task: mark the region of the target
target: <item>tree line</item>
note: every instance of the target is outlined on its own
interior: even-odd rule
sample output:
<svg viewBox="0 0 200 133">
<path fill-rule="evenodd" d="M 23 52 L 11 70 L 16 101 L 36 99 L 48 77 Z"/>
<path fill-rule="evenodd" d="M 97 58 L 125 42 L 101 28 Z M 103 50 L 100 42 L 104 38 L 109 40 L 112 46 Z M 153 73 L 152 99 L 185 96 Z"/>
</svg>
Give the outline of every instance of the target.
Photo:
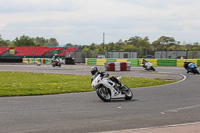
<svg viewBox="0 0 200 133">
<path fill-rule="evenodd" d="M 78 46 L 80 47 L 82 52 L 104 53 L 106 51 L 133 51 L 138 52 L 138 57 L 142 57 L 146 55 L 154 55 L 155 50 L 156 51 L 177 50 L 189 50 L 198 51 L 200 50 L 200 46 L 198 42 L 192 44 L 184 42 L 182 44 L 181 42 L 174 39 L 174 37 L 162 36 L 156 40 L 151 43 L 150 42 L 148 37 L 143 38 L 139 36 L 135 36 L 133 37 L 128 38 L 130 39 L 124 40 L 124 41 L 120 39 L 120 40 L 116 42 L 112 42 L 105 44 L 104 43 L 98 44 L 93 43 L 88 45 L 79 45 L 68 43 L 63 46 Z M 17 37 L 12 41 L 8 40 L 4 40 L 0 34 L 0 46 L 59 46 L 59 45 L 58 41 L 54 38 L 46 39 L 43 37 L 30 38 L 29 36 L 23 35 L 19 37 Z"/>
<path fill-rule="evenodd" d="M 20 36 L 21 37 L 17 37 L 12 41 L 8 40 L 4 40 L 1 36 L 0 34 L 0 46 L 59 46 L 59 44 L 57 40 L 56 39 L 56 38 L 45 39 L 44 37 L 40 37 L 32 38 L 28 36 L 24 35 Z"/>
</svg>

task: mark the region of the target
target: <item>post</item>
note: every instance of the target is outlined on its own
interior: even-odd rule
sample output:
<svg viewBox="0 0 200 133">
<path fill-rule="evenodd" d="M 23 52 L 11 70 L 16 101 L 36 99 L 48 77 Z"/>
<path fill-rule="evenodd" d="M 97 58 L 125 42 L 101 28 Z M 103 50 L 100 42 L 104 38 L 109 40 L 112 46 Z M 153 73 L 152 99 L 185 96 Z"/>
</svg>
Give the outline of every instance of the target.
<svg viewBox="0 0 200 133">
<path fill-rule="evenodd" d="M 105 37 L 105 33 L 103 33 L 103 51 L 104 49 Z"/>
</svg>

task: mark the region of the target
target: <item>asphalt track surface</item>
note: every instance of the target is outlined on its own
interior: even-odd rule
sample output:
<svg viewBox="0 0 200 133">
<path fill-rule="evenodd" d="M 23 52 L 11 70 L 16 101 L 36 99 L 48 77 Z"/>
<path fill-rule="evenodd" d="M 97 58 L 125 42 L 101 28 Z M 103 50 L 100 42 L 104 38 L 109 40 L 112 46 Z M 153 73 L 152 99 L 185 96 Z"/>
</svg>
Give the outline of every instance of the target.
<svg viewBox="0 0 200 133">
<path fill-rule="evenodd" d="M 200 83 L 199 81 L 200 75 L 187 74 L 183 68 L 177 67 L 156 67 L 157 73 L 144 71 L 141 67 L 132 67 L 131 71 L 121 72 L 109 72 L 110 75 L 143 77 L 150 78 L 162 78 L 168 80 L 184 80 L 178 83 L 160 86 L 140 88 L 136 88 L 132 89 L 134 96 L 131 101 L 119 100 L 113 100 L 108 103 L 102 102 L 98 97 L 95 92 L 78 93 L 38 96 L 8 97 L 0 97 L 0 132 L 3 133 L 86 133 L 90 132 L 97 133 L 95 132 L 126 131 L 134 131 L 129 129 L 146 129 L 154 127 L 160 127 L 188 123 L 195 123 L 200 122 Z M 35 66 L 37 65 L 0 65 L 0 71 L 19 71 L 28 72 L 51 73 L 67 74 L 86 75 L 90 75 L 90 66 L 78 65 L 64 65 L 60 68 L 58 67 L 54 68 L 49 65 Z M 184 76 L 178 74 L 183 74 L 187 77 L 185 80 Z M 98 67 L 102 70 L 103 70 L 103 67 Z"/>
</svg>

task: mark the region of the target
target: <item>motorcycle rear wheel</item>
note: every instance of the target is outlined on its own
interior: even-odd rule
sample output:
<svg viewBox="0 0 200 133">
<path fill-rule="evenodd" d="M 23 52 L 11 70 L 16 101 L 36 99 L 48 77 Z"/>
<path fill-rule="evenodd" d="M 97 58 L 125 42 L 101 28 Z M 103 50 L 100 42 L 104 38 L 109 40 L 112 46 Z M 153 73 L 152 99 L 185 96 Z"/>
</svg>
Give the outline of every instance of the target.
<svg viewBox="0 0 200 133">
<path fill-rule="evenodd" d="M 124 89 L 122 92 L 123 92 L 124 95 L 125 93 L 125 100 L 131 100 L 133 96 L 133 94 L 130 88 L 124 85 L 125 88 Z"/>
<path fill-rule="evenodd" d="M 98 89 L 97 88 L 96 92 L 100 99 L 104 101 L 105 102 L 110 102 L 111 98 L 111 94 L 107 88 L 103 87 L 102 87 Z"/>
</svg>

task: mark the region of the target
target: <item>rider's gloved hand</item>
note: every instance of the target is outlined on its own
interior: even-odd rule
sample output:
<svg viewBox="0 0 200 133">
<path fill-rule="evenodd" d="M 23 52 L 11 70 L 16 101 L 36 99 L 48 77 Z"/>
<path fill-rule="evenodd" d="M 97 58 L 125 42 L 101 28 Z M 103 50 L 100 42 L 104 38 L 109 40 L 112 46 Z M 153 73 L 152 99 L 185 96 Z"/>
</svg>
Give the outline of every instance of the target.
<svg viewBox="0 0 200 133">
<path fill-rule="evenodd" d="M 104 76 L 104 77 L 108 77 L 109 75 L 107 72 Z"/>
</svg>

